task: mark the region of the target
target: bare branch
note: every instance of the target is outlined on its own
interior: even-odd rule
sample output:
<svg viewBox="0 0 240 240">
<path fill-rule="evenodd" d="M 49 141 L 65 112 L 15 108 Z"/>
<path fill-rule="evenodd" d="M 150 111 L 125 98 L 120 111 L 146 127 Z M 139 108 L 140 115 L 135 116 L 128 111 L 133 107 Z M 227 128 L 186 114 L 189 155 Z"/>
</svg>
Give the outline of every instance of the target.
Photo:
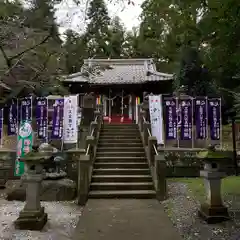
<svg viewBox="0 0 240 240">
<path fill-rule="evenodd" d="M 33 45 L 32 47 L 28 48 L 21 52 L 11 57 L 9 60 L 12 61 L 12 60 L 17 58 L 30 51 L 40 46 L 48 41 L 52 35 L 51 33 L 45 37 L 42 41 L 37 44 Z"/>
</svg>

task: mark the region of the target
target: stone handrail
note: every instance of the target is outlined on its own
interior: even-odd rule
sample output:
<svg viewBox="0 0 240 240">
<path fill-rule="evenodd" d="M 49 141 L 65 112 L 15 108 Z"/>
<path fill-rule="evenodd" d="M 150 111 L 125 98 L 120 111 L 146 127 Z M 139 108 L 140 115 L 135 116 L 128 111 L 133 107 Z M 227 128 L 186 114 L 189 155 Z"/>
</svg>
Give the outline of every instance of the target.
<svg viewBox="0 0 240 240">
<path fill-rule="evenodd" d="M 93 166 L 96 156 L 97 146 L 100 133 L 100 131 L 102 123 L 102 111 L 95 111 L 94 114 L 95 115 L 94 120 L 90 125 L 90 133 L 88 137 L 87 135 L 86 142 L 86 149 L 85 153 L 80 155 L 80 159 L 78 169 L 78 204 L 81 205 L 85 205 L 86 202 L 88 197 L 89 188 L 91 181 Z"/>
<path fill-rule="evenodd" d="M 156 137 L 152 136 L 151 131 L 151 125 L 146 119 L 147 112 L 140 107 L 139 112 L 139 120 L 138 122 L 140 133 L 144 147 L 148 162 L 149 167 L 151 171 L 151 173 L 153 180 L 158 200 L 162 200 L 166 199 L 167 195 L 166 174 L 166 163 L 165 159 L 164 154 L 159 154 L 157 150 L 157 141 Z"/>
</svg>

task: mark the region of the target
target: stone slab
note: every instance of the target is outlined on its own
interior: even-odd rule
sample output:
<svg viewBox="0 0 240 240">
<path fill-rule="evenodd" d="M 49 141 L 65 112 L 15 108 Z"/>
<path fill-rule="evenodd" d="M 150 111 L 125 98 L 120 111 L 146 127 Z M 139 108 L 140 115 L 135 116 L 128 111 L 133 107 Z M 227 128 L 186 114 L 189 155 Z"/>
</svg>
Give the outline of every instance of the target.
<svg viewBox="0 0 240 240">
<path fill-rule="evenodd" d="M 27 230 L 39 231 L 42 230 L 46 223 L 48 219 L 48 217 L 47 213 L 44 212 L 44 208 L 43 207 L 40 211 L 32 212 L 25 212 L 24 210 L 20 212 L 20 214 L 18 218 L 14 223 L 16 229 Z"/>
<path fill-rule="evenodd" d="M 76 183 L 73 181 L 69 179 L 61 179 L 57 180 L 44 180 L 42 183 L 42 188 L 40 194 L 41 194 L 40 199 L 42 201 L 70 201 L 75 199 L 76 197 Z M 6 185 L 7 200 L 11 201 L 16 200 L 21 201 L 25 201 L 26 197 L 26 184 L 21 184 L 21 180 L 9 180 Z"/>
<path fill-rule="evenodd" d="M 148 240 L 158 236 L 159 239 L 170 240 L 178 240 L 182 239 L 165 212 L 163 206 L 155 199 L 148 200 L 140 199 L 90 199 L 84 209 L 83 214 L 80 218 L 73 236 L 73 240 L 98 240 L 102 239 L 107 240 Z"/>
<path fill-rule="evenodd" d="M 210 206 L 207 204 L 202 204 L 199 211 L 198 212 L 198 216 L 208 223 L 209 224 L 213 224 L 220 223 L 224 221 L 230 220 L 230 219 L 227 207 L 223 206 Z"/>
</svg>

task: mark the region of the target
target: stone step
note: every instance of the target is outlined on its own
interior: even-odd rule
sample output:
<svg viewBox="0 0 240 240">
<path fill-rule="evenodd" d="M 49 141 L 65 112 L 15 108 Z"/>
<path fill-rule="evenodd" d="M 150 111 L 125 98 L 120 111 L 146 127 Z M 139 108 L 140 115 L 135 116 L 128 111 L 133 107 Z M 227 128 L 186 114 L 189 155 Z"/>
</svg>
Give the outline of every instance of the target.
<svg viewBox="0 0 240 240">
<path fill-rule="evenodd" d="M 102 148 L 109 147 L 109 148 L 114 147 L 112 148 L 117 147 L 143 147 L 143 146 L 142 142 L 131 142 L 115 143 L 110 142 L 108 143 L 100 143 L 98 144 L 98 148 Z"/>
<path fill-rule="evenodd" d="M 145 157 L 145 153 L 142 149 L 142 151 L 136 152 L 116 152 L 118 151 L 114 152 L 115 151 L 109 152 L 98 152 L 98 150 L 96 156 L 98 157 L 105 156 L 109 156 L 107 157 L 114 156 L 112 157 L 117 156 L 123 157 L 126 156 L 132 157 L 131 156 L 139 157 L 137 156 L 144 157 Z"/>
<path fill-rule="evenodd" d="M 99 132 L 104 133 L 113 133 L 111 132 L 118 133 L 127 133 L 127 132 L 139 134 L 139 130 L 137 129 L 127 128 L 125 129 L 101 129 L 101 131 Z"/>
<path fill-rule="evenodd" d="M 138 135 L 133 134 L 132 136 L 132 134 L 126 135 L 127 134 L 121 135 L 117 135 L 111 134 L 113 135 L 105 134 L 104 135 L 100 135 L 99 140 L 111 139 L 115 140 L 115 139 L 119 140 L 117 139 L 125 139 L 123 140 L 127 139 L 140 140 L 141 140 L 140 136 Z"/>
<path fill-rule="evenodd" d="M 145 162 L 109 162 L 111 163 L 107 162 L 95 162 L 94 165 L 94 169 L 109 168 L 136 168 L 140 169 L 141 167 L 141 169 L 148 168 L 148 163 L 144 161 Z"/>
<path fill-rule="evenodd" d="M 148 175 L 150 174 L 150 170 L 148 168 L 142 169 L 144 168 L 137 169 L 139 168 L 129 168 L 131 169 L 125 168 L 102 168 L 98 169 L 94 169 L 93 171 L 93 174 L 100 175 Z"/>
<path fill-rule="evenodd" d="M 92 182 L 152 182 L 152 178 L 151 175 L 95 175 L 95 173 L 92 177 Z"/>
<path fill-rule="evenodd" d="M 100 138 L 98 144 L 106 144 L 110 143 L 115 144 L 130 143 L 135 143 L 142 144 L 142 140 L 140 139 L 118 139 L 106 138 L 102 138 L 101 140 Z"/>
<path fill-rule="evenodd" d="M 129 199 L 127 198 L 145 199 L 151 199 L 156 197 L 156 195 L 155 191 L 151 190 L 132 190 L 120 191 L 114 190 L 112 191 L 90 191 L 89 194 L 89 198 L 124 198 Z"/>
<path fill-rule="evenodd" d="M 138 128 L 138 125 L 136 124 L 131 123 L 127 124 L 120 124 L 122 123 L 116 124 L 111 124 L 103 123 L 102 128 L 109 128 L 107 129 L 112 128 L 118 128 L 116 129 L 123 128 Z"/>
<path fill-rule="evenodd" d="M 95 183 L 91 183 L 90 190 L 90 191 L 95 190 L 154 190 L 154 186 L 153 186 L 152 182 L 103 182 L 97 183 L 99 182 L 93 182 Z"/>
<path fill-rule="evenodd" d="M 97 148 L 97 152 L 114 152 L 112 151 L 117 152 L 142 152 L 144 151 L 143 146 L 137 147 L 119 147 L 117 144 L 116 146 L 108 147 L 99 147 Z"/>
<path fill-rule="evenodd" d="M 145 156 L 123 156 L 125 157 L 119 156 L 96 156 L 95 164 L 96 163 L 110 163 L 125 162 L 123 163 L 128 162 L 134 162 L 139 163 L 137 162 L 142 162 L 146 163 L 147 161 Z"/>
</svg>

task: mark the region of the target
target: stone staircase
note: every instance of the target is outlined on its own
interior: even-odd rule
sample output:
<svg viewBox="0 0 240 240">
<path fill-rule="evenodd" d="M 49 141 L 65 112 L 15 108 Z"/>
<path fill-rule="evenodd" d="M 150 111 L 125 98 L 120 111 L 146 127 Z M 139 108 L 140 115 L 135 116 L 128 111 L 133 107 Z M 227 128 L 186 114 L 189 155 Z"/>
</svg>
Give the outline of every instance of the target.
<svg viewBox="0 0 240 240">
<path fill-rule="evenodd" d="M 96 158 L 93 169 L 92 181 L 90 187 L 89 198 L 155 198 L 156 196 L 150 172 L 142 143 L 140 138 L 140 134 L 136 124 L 104 124 L 101 131 L 97 151 Z"/>
</svg>

